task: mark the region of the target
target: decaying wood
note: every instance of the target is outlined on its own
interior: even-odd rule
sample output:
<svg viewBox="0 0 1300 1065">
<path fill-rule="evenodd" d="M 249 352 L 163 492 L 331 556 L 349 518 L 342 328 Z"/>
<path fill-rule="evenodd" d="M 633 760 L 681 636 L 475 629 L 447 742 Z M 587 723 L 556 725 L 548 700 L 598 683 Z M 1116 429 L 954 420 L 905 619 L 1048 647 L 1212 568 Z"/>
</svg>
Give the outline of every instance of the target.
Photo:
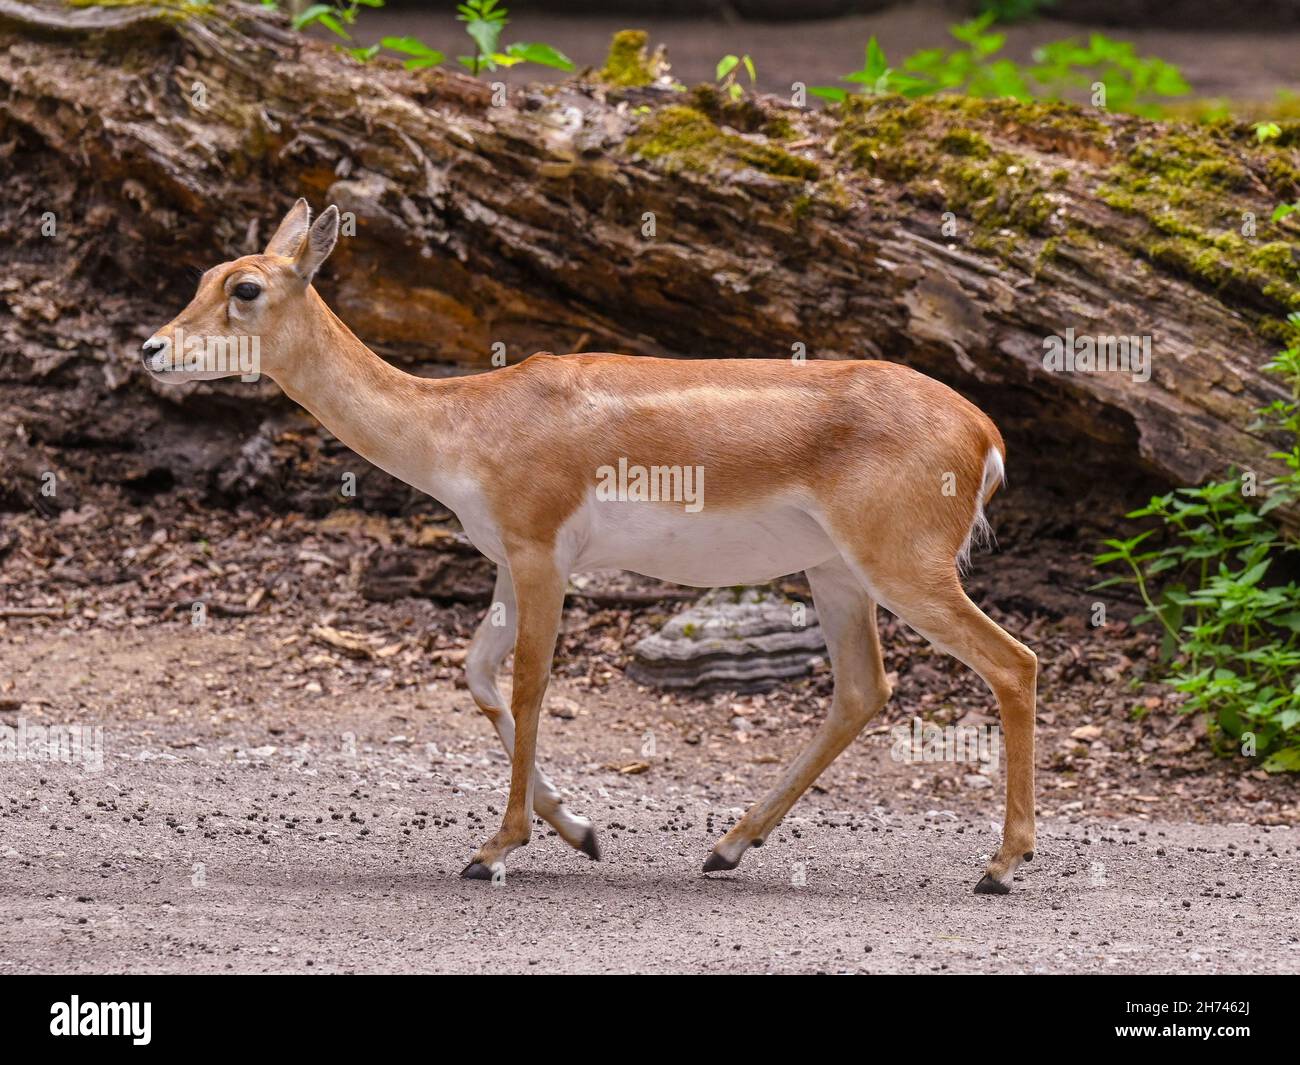
<svg viewBox="0 0 1300 1065">
<path fill-rule="evenodd" d="M 434 551 L 390 548 L 372 557 L 361 574 L 360 591 L 363 597 L 372 601 L 385 602 L 410 597 L 418 597 L 443 602 L 457 601 L 479 603 L 491 602 L 495 571 L 491 563 L 475 552 L 469 558 L 462 552 Z"/>
<path fill-rule="evenodd" d="M 56 618 L 66 616 L 66 611 L 59 608 L 33 607 L 0 607 L 0 618 Z"/>
<path fill-rule="evenodd" d="M 6 383 L 5 436 L 20 423 L 37 443 L 121 450 L 127 479 L 162 461 L 181 479 L 204 464 L 179 442 L 199 423 L 252 433 L 282 402 L 272 386 L 193 385 L 175 407 L 152 392 L 137 364 L 137 343 L 189 299 L 193 270 L 260 248 L 268 227 L 298 195 L 356 216 L 319 286 L 343 319 L 379 352 L 424 372 L 449 364 L 488 370 L 498 350 L 514 362 L 541 347 L 681 355 L 900 359 L 954 384 L 997 418 L 1012 446 L 1012 473 L 1039 454 L 1065 484 L 1137 468 L 1181 484 L 1220 474 L 1229 464 L 1264 470 L 1273 444 L 1254 426 L 1253 412 L 1281 393 L 1262 367 L 1280 346 L 1281 319 L 1299 304 L 1292 223 L 1270 224 L 1272 207 L 1300 196 L 1296 130 L 1262 147 L 1246 127 L 1191 130 L 1060 106 L 880 99 L 830 112 L 795 108 L 773 98 L 727 102 L 712 92 L 614 86 L 595 73 L 494 101 L 492 86 L 446 70 L 408 72 L 386 61 L 361 66 L 252 5 L 232 3 L 193 17 L 171 7 L 81 8 L 0 0 L 0 160 L 9 201 L 0 218 L 0 376 Z M 1071 328 L 1079 335 L 1150 335 L 1154 361 L 1150 382 L 1123 373 L 1051 374 L 1043 368 L 1044 338 Z M 237 495 L 270 466 L 255 449 L 221 467 L 222 487 Z M 40 234 L 47 211 L 58 221 L 57 236 Z"/>
</svg>

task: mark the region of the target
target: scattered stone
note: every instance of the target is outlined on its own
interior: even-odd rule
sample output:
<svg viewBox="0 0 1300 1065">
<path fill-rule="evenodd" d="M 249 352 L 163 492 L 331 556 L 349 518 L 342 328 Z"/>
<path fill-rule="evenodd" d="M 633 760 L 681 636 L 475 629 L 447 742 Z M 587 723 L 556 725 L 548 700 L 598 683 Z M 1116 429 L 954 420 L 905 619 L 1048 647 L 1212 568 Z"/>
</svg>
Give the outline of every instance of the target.
<svg viewBox="0 0 1300 1065">
<path fill-rule="evenodd" d="M 550 716 L 566 720 L 574 720 L 578 715 L 579 707 L 576 701 L 570 698 L 562 696 L 551 696 L 548 700 L 548 711 Z"/>
</svg>

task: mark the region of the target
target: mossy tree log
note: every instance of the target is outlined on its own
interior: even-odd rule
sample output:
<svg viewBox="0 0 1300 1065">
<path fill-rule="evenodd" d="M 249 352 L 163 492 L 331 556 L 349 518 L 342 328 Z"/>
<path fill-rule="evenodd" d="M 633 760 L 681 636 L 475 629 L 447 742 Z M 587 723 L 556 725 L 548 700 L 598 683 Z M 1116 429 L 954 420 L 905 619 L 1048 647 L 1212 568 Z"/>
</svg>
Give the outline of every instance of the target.
<svg viewBox="0 0 1300 1065">
<path fill-rule="evenodd" d="M 175 6 L 78 7 L 0 0 L 0 157 L 8 200 L 0 217 L 0 370 L 11 398 L 8 417 L 48 444 L 122 446 L 179 402 L 190 420 L 262 417 L 279 401 L 272 387 L 198 385 L 181 401 L 159 399 L 136 365 L 137 343 L 188 299 L 194 271 L 256 249 L 295 196 L 336 203 L 356 220 L 318 284 L 342 317 L 375 349 L 410 366 L 490 367 L 494 349 L 515 362 L 539 348 L 723 357 L 887 358 L 905 361 L 959 387 L 993 412 L 1020 453 L 1041 450 L 1072 479 L 1084 462 L 1100 477 L 1131 465 L 1184 484 L 1222 473 L 1229 464 L 1264 470 L 1272 443 L 1254 427 L 1254 412 L 1281 393 L 1263 367 L 1281 344 L 1285 314 L 1300 307 L 1293 221 L 1269 222 L 1274 205 L 1300 198 L 1300 130 L 1260 146 L 1247 126 L 1179 127 L 1060 105 L 870 97 L 827 112 L 656 84 L 635 36 L 621 36 L 608 70 L 502 97 L 488 84 L 443 69 L 409 72 L 382 60 L 362 66 L 251 5 L 230 2 L 205 15 Z M 1072 328 L 1077 336 L 1151 336 L 1151 380 L 1124 373 L 1052 373 L 1044 368 L 1044 338 Z M 44 217 L 57 219 L 57 235 L 42 235 Z"/>
</svg>

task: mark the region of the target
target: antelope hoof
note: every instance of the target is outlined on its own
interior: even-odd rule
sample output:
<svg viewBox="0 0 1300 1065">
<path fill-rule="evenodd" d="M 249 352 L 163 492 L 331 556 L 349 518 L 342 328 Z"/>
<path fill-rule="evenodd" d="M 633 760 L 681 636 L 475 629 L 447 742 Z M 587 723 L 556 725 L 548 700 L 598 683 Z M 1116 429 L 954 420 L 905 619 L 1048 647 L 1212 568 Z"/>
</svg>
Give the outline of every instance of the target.
<svg viewBox="0 0 1300 1065">
<path fill-rule="evenodd" d="M 739 863 L 739 858 L 733 859 L 726 858 L 716 851 L 712 851 L 703 866 L 703 872 L 706 873 L 731 870 L 737 867 Z"/>
<path fill-rule="evenodd" d="M 980 881 L 975 885 L 974 892 L 978 894 L 989 894 L 1004 895 L 1010 893 L 1010 887 L 1004 884 L 990 875 L 986 873 Z"/>
<path fill-rule="evenodd" d="M 461 875 L 462 878 L 474 880 L 491 880 L 493 877 L 492 869 L 487 865 L 476 861 L 472 861 L 462 870 Z"/>
<path fill-rule="evenodd" d="M 592 860 L 597 861 L 601 861 L 601 853 L 597 838 L 594 829 L 589 827 L 578 847 L 578 849 Z"/>
</svg>

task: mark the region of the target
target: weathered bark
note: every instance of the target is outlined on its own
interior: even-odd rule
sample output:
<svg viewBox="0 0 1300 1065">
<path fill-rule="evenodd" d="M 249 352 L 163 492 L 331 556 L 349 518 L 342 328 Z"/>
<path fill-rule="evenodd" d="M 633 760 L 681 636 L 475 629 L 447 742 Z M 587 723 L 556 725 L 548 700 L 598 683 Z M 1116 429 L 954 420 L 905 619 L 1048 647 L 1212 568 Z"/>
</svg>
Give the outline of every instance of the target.
<svg viewBox="0 0 1300 1065">
<path fill-rule="evenodd" d="M 703 357 L 741 356 L 899 359 L 950 382 L 991 410 L 1019 455 L 1057 469 L 1058 484 L 1137 471 L 1184 484 L 1222 473 L 1230 463 L 1266 471 L 1272 443 L 1254 427 L 1253 412 L 1281 393 L 1262 367 L 1280 345 L 1284 314 L 1299 307 L 1293 222 L 1269 223 L 1272 207 L 1300 196 L 1297 130 L 1261 146 L 1246 126 L 1186 129 L 1056 105 L 878 98 L 826 112 L 793 108 L 771 98 L 730 103 L 709 90 L 617 87 L 595 74 L 494 102 L 492 86 L 446 70 L 409 72 L 384 61 L 361 66 L 250 5 L 231 3 L 200 17 L 146 5 L 93 9 L 0 0 L 0 157 L 8 203 L 0 217 L 0 377 L 10 398 L 7 415 L 40 443 L 111 448 L 142 439 L 145 454 L 124 452 L 125 478 L 147 476 L 149 448 L 167 447 L 170 403 L 196 418 L 254 428 L 281 402 L 272 386 L 193 385 L 182 399 L 160 399 L 137 366 L 137 343 L 186 302 L 193 271 L 256 249 L 295 196 L 354 213 L 356 224 L 317 283 L 343 319 L 376 350 L 407 365 L 488 368 L 498 343 L 513 362 L 536 350 L 610 350 Z M 1071 328 L 1079 335 L 1151 335 L 1155 351 L 1150 382 L 1119 373 L 1051 374 L 1043 368 L 1044 338 Z M 203 464 L 179 450 L 166 455 L 175 477 Z M 56 238 L 39 232 L 45 211 L 58 219 Z M 242 492 L 240 474 L 224 471 L 226 489 Z M 1256 237 L 1240 232 L 1249 215 L 1258 220 Z"/>
</svg>

